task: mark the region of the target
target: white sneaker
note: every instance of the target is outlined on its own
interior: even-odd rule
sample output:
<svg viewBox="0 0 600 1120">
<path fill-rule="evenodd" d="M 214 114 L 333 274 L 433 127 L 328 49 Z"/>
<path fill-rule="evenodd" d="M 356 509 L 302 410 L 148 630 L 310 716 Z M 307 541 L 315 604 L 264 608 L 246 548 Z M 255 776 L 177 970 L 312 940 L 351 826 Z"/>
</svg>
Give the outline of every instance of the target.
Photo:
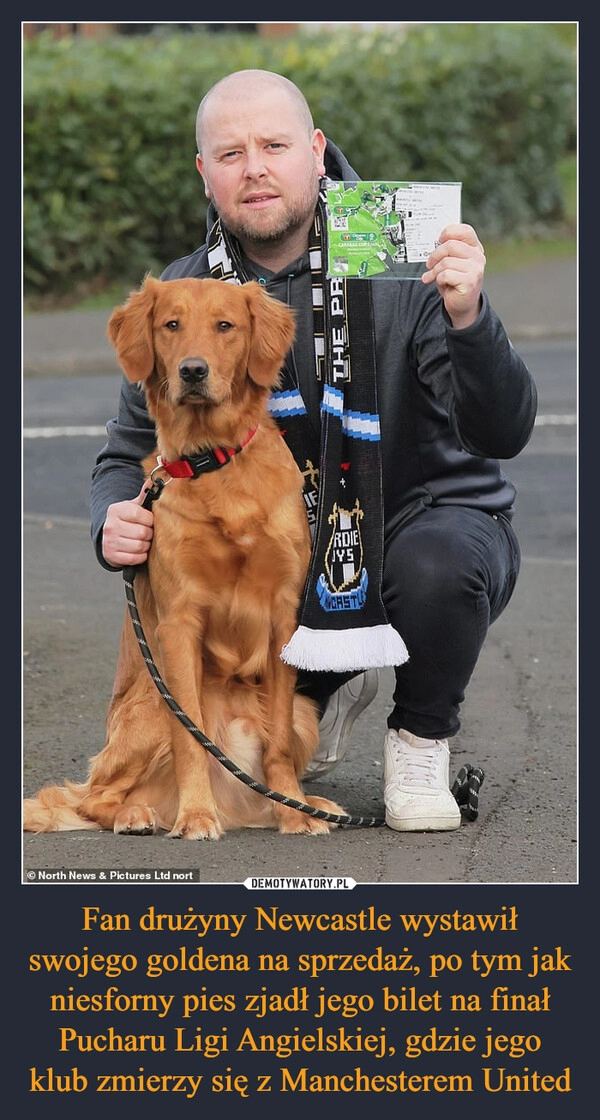
<svg viewBox="0 0 600 1120">
<path fill-rule="evenodd" d="M 449 787 L 449 748 L 446 740 L 429 740 L 417 737 L 403 730 L 399 732 L 389 729 L 384 742 L 384 765 L 383 780 L 386 824 L 392 829 L 400 831 L 440 831 L 458 829 L 461 823 L 460 808 Z"/>
<path fill-rule="evenodd" d="M 378 669 L 370 669 L 352 678 L 338 689 L 329 699 L 325 710 L 319 724 L 319 746 L 307 766 L 303 777 L 305 781 L 310 781 L 327 773 L 341 761 L 348 748 L 352 728 L 357 718 L 374 699 L 378 688 Z"/>
</svg>

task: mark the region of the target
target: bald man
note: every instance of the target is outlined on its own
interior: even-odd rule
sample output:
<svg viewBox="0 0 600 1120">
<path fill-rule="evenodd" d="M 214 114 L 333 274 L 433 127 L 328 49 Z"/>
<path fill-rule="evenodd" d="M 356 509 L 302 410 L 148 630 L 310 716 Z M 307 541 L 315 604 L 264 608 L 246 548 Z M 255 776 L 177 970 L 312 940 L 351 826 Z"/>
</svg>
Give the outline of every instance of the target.
<svg viewBox="0 0 600 1120">
<path fill-rule="evenodd" d="M 532 433 L 538 398 L 530 373 L 510 342 L 484 291 L 485 252 L 475 230 L 465 223 L 444 228 L 422 274 L 413 280 L 353 281 L 370 284 L 381 448 L 384 541 L 382 595 L 387 615 L 406 643 L 409 661 L 396 667 L 383 744 L 383 791 L 387 826 L 397 831 L 444 831 L 459 828 L 462 814 L 450 790 L 450 740 L 460 729 L 460 707 L 489 628 L 511 599 L 520 566 L 520 549 L 512 524 L 516 490 L 498 462 L 519 455 Z M 322 422 L 323 382 L 313 301 L 314 281 L 309 245 L 318 232 L 316 216 L 320 193 L 329 181 L 357 182 L 361 179 L 340 150 L 315 124 L 303 93 L 284 76 L 261 70 L 243 70 L 224 77 L 207 92 L 197 109 L 197 165 L 208 201 L 206 242 L 165 269 L 160 279 L 215 276 L 227 282 L 257 281 L 296 312 L 297 336 L 285 366 L 285 383 L 298 398 L 323 471 Z M 123 379 L 117 417 L 107 424 L 108 441 L 96 459 L 91 486 L 92 535 L 99 562 L 109 571 L 145 562 L 152 542 L 152 513 L 142 508 L 142 459 L 154 450 L 154 431 L 140 389 Z M 377 669 L 362 671 L 298 671 L 298 687 L 314 698 L 321 711 L 319 748 L 304 778 L 321 778 L 346 755 L 355 721 L 377 694 Z M 400 152 L 398 178 L 404 178 Z"/>
</svg>

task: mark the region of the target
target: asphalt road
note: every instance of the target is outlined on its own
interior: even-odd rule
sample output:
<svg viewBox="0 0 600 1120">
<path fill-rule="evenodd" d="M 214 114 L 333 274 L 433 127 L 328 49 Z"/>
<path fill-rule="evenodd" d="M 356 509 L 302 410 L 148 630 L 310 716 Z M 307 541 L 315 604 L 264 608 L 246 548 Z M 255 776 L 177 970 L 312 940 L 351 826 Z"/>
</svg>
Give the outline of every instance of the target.
<svg viewBox="0 0 600 1120">
<path fill-rule="evenodd" d="M 338 829 L 323 837 L 284 837 L 260 830 L 230 833 L 217 842 L 198 843 L 87 832 L 23 836 L 24 881 L 40 881 L 47 872 L 99 873 L 143 869 L 169 883 L 176 872 L 205 883 L 241 883 L 249 877 L 348 877 L 359 883 L 572 883 L 577 881 L 576 494 L 576 341 L 560 321 L 560 331 L 522 331 L 518 345 L 534 373 L 540 393 L 540 419 L 529 445 L 518 459 L 504 466 L 520 490 L 516 523 L 523 549 L 522 573 L 511 604 L 491 630 L 464 704 L 462 732 L 451 742 L 453 773 L 465 762 L 485 770 L 478 817 L 453 833 L 400 835 L 384 827 Z M 23 786 L 28 795 L 48 781 L 84 778 L 88 758 L 101 749 L 125 599 L 122 578 L 102 571 L 92 554 L 87 519 L 89 476 L 104 422 L 115 410 L 120 375 L 102 362 L 98 345 L 96 366 L 78 376 L 75 365 L 56 376 L 41 359 L 25 372 L 24 399 L 23 643 L 24 647 Z M 385 670 L 376 700 L 357 724 L 345 763 L 310 787 L 342 803 L 352 815 L 381 816 L 381 752 L 393 674 Z"/>
</svg>

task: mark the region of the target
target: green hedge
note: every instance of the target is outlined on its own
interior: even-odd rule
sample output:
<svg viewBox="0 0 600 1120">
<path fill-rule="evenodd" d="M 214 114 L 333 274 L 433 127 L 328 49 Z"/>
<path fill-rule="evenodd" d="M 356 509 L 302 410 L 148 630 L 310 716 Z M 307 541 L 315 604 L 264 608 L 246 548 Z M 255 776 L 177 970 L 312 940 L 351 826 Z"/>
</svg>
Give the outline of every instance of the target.
<svg viewBox="0 0 600 1120">
<path fill-rule="evenodd" d="M 56 41 L 45 33 L 24 43 L 23 119 L 24 125 L 24 292 L 31 299 L 98 289 L 120 279 L 137 284 L 148 268 L 158 273 L 171 260 L 192 250 L 203 239 L 206 202 L 201 179 L 195 169 L 195 118 L 198 102 L 215 80 L 236 69 L 256 67 L 280 71 L 303 88 L 317 123 L 343 150 L 363 179 L 461 180 L 463 184 L 463 217 L 486 239 L 543 235 L 561 221 L 564 206 L 556 166 L 573 142 L 576 105 L 576 65 L 574 52 L 548 24 L 426 24 L 414 27 L 408 35 L 352 31 L 270 40 L 254 36 L 198 32 L 133 38 L 117 35 L 102 42 L 77 38 Z"/>
</svg>

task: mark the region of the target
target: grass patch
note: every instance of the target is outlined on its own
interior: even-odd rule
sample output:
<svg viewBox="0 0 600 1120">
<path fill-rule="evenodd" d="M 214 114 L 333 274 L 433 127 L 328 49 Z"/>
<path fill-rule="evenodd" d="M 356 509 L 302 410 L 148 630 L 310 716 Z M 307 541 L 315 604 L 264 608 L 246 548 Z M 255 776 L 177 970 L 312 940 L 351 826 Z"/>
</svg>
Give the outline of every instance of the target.
<svg viewBox="0 0 600 1120">
<path fill-rule="evenodd" d="M 554 240 L 508 241 L 498 243 L 486 244 L 485 248 L 487 264 L 485 271 L 489 274 L 507 271 L 519 271 L 532 266 L 559 259 L 570 258 L 577 255 L 577 243 L 575 237 Z"/>
<path fill-rule="evenodd" d="M 485 243 L 488 273 L 519 270 L 548 261 L 577 256 L 578 175 L 577 170 L 577 158 L 575 154 L 570 154 L 560 161 L 557 170 L 563 193 L 564 203 L 564 231 L 553 239 L 507 240 L 497 243 Z"/>
<path fill-rule="evenodd" d="M 571 223 L 575 226 L 577 219 L 578 197 L 578 179 L 577 156 L 573 153 L 563 158 L 559 163 L 557 171 L 563 192 L 565 201 L 565 214 L 567 221 Z"/>
<path fill-rule="evenodd" d="M 121 282 L 115 284 L 103 291 L 83 298 L 71 306 L 70 310 L 92 311 L 110 309 L 125 302 L 131 290 L 139 287 L 139 284 L 124 284 Z"/>
</svg>

